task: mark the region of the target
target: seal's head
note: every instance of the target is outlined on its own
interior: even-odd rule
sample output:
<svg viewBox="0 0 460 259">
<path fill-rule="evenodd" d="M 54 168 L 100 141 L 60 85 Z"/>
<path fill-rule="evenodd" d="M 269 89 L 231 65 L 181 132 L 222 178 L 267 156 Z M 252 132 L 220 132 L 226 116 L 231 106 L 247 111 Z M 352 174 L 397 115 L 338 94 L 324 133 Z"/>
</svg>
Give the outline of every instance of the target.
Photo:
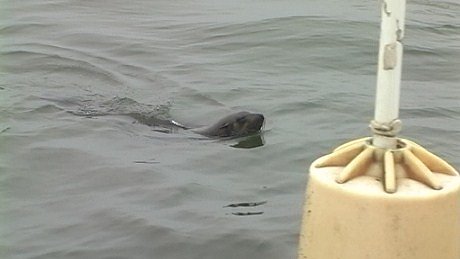
<svg viewBox="0 0 460 259">
<path fill-rule="evenodd" d="M 220 120 L 215 124 L 203 130 L 196 132 L 204 135 L 214 137 L 239 137 L 255 133 L 260 130 L 264 123 L 264 115 L 260 114 L 245 112 L 244 111 L 229 115 L 225 117 Z"/>
</svg>

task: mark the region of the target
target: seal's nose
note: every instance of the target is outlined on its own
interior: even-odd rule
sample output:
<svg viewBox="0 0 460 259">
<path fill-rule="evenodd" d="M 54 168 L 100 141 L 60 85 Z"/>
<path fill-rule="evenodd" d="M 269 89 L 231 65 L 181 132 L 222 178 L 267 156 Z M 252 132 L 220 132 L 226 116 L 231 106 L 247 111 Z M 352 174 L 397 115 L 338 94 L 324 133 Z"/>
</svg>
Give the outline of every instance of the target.
<svg viewBox="0 0 460 259">
<path fill-rule="evenodd" d="M 251 127 L 255 130 L 260 130 L 264 123 L 264 119 L 265 119 L 263 115 L 261 114 L 253 114 L 252 119 L 253 123 L 253 127 Z"/>
</svg>

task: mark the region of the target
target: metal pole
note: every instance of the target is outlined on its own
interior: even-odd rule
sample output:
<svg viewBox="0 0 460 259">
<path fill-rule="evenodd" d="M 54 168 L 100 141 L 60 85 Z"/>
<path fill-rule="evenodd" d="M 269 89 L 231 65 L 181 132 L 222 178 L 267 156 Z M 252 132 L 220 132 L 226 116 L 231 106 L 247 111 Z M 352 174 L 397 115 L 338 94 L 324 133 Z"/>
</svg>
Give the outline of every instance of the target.
<svg viewBox="0 0 460 259">
<path fill-rule="evenodd" d="M 403 48 L 402 41 L 404 35 L 405 15 L 405 10 L 406 0 L 383 0 L 381 3 L 381 29 L 379 49 L 376 97 L 376 102 L 374 119 L 371 123 L 371 127 L 374 133 L 372 142 L 374 146 L 387 149 L 395 149 L 397 144 L 396 134 L 400 131 L 399 110 L 400 86 Z"/>
</svg>

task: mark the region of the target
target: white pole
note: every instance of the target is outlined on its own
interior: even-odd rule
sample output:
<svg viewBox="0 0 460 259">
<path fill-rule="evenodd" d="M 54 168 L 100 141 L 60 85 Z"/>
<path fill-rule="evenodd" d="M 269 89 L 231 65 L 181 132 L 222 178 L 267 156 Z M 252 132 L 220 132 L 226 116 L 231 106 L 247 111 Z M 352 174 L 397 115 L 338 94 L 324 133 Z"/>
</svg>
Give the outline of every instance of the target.
<svg viewBox="0 0 460 259">
<path fill-rule="evenodd" d="M 380 148 L 391 149 L 396 148 L 397 140 L 395 136 L 400 127 L 399 116 L 399 104 L 401 73 L 403 48 L 402 41 L 404 34 L 406 0 L 382 0 L 381 5 L 381 14 L 382 18 L 379 51 L 377 79 L 376 102 L 374 120 L 371 125 L 374 132 L 373 141 L 373 145 Z"/>
</svg>

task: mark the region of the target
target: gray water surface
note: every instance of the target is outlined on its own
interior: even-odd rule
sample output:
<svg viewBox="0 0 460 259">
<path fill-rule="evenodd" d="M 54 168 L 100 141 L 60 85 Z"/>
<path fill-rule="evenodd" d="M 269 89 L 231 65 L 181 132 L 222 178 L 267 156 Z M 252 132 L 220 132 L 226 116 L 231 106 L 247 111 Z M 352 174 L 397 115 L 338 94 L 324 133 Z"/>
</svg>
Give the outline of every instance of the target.
<svg viewBox="0 0 460 259">
<path fill-rule="evenodd" d="M 369 135 L 367 125 L 373 114 L 380 15 L 378 1 L 339 0 L 283 1 L 210 1 L 154 1 L 0 0 L 0 205 L 0 258 L 96 258 L 215 259 L 295 258 L 308 166 L 312 161 L 345 141 Z M 434 1 L 408 0 L 401 106 L 404 136 L 413 139 L 459 168 L 460 164 L 460 43 L 460 4 L 453 0 Z M 140 114 L 148 114 L 190 125 L 205 125 L 233 111 L 246 110 L 263 113 L 267 119 L 263 133 L 245 144 L 246 139 L 215 140 L 201 138 L 185 130 L 161 131 L 120 113 L 123 109 Z M 105 116 L 80 116 L 79 112 L 108 112 Z"/>
</svg>

